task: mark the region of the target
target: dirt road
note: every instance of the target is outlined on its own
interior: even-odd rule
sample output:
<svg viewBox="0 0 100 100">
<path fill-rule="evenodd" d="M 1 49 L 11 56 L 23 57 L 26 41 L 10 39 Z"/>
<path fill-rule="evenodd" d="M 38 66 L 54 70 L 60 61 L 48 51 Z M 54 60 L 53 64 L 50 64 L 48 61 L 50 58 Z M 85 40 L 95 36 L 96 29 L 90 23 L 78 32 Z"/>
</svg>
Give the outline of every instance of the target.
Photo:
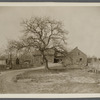
<svg viewBox="0 0 100 100">
<path fill-rule="evenodd" d="M 18 83 L 13 81 L 13 80 L 15 77 L 17 75 L 21 73 L 24 73 L 25 71 L 34 70 L 41 69 L 45 67 L 40 67 L 38 68 L 31 68 L 27 69 L 15 70 L 9 71 L 1 72 L 0 77 L 0 91 L 1 95 L 3 93 L 25 93 L 25 90 L 27 92 L 25 88 L 27 88 L 23 85 L 21 85 Z"/>
</svg>

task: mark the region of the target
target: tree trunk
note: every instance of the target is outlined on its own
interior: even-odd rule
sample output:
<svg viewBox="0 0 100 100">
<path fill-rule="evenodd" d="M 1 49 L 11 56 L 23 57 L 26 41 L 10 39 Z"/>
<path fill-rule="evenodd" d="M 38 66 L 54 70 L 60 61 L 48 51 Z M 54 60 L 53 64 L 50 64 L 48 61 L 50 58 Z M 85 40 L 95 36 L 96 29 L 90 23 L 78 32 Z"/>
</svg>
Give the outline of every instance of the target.
<svg viewBox="0 0 100 100">
<path fill-rule="evenodd" d="M 43 59 L 45 60 L 45 69 L 48 70 L 49 70 L 48 64 L 48 60 L 47 59 Z"/>
<path fill-rule="evenodd" d="M 48 70 L 49 70 L 48 61 L 43 51 L 42 53 L 43 59 L 45 62 L 45 69 Z"/>
</svg>

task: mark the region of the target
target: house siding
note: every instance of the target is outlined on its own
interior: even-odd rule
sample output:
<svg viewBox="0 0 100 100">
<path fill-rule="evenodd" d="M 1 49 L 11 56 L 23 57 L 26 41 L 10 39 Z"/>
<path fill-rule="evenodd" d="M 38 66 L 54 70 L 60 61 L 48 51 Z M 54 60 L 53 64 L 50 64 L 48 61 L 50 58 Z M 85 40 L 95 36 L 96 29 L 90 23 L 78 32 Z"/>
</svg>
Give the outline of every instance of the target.
<svg viewBox="0 0 100 100">
<path fill-rule="evenodd" d="M 37 55 L 33 56 L 33 62 L 34 66 L 39 66 L 43 65 L 44 61 L 43 63 L 43 59 L 41 55 Z M 53 63 L 54 61 L 54 55 L 46 55 L 46 58 L 49 60 L 47 61 Z"/>
<path fill-rule="evenodd" d="M 46 55 L 46 58 L 49 60 L 47 61 L 53 63 L 54 61 L 54 55 Z"/>
<path fill-rule="evenodd" d="M 35 51 L 33 55 L 33 60 L 34 66 L 40 66 L 44 64 L 44 63 L 41 53 L 39 51 Z M 44 52 L 46 57 L 48 61 L 49 62 L 53 63 L 54 61 L 54 50 L 50 50 L 49 48 L 49 50 Z"/>
<path fill-rule="evenodd" d="M 37 66 L 39 66 L 43 64 L 42 56 L 40 55 L 34 55 L 33 58 L 33 63 L 34 67 Z"/>
</svg>

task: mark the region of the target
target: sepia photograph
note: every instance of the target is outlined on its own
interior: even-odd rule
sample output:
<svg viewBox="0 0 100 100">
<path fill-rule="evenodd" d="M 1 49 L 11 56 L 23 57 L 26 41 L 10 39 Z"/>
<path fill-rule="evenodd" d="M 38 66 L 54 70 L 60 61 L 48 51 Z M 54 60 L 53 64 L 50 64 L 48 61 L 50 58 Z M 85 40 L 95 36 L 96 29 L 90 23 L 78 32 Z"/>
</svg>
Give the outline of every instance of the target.
<svg viewBox="0 0 100 100">
<path fill-rule="evenodd" d="M 24 5 L 24 3 L 17 5 L 4 3 L 4 4 L 0 3 L 0 94 L 58 94 L 95 94 L 100 94 L 100 4 L 91 6 L 91 4 L 86 6 L 78 4 L 78 5 L 65 4 L 47 3 L 41 3 L 34 5 L 34 3 Z"/>
</svg>

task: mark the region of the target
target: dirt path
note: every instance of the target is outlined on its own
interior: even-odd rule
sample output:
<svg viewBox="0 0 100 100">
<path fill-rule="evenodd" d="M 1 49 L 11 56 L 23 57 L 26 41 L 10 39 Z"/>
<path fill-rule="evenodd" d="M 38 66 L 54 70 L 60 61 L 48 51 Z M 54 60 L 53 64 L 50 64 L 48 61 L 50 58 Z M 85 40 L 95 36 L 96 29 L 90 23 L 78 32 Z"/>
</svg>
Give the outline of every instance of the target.
<svg viewBox="0 0 100 100">
<path fill-rule="evenodd" d="M 13 70 L 9 71 L 1 72 L 0 77 L 0 92 L 1 94 L 6 93 L 28 93 L 29 91 L 27 90 L 30 90 L 25 88 L 27 88 L 26 84 L 23 83 L 21 84 L 18 83 L 13 81 L 13 80 L 16 76 L 17 75 L 25 72 L 26 71 L 37 70 L 42 69 L 45 67 L 43 66 L 41 67 L 33 68 L 25 69 L 17 70 Z M 51 65 L 51 67 L 55 65 L 51 64 L 49 64 L 50 67 Z"/>
<path fill-rule="evenodd" d="M 31 68 L 27 69 L 15 70 L 3 72 L 0 74 L 0 91 L 1 95 L 3 93 L 25 93 L 25 89 L 24 88 L 26 87 L 22 86 L 16 82 L 13 81 L 13 78 L 17 75 L 21 73 L 25 73 L 23 72 L 31 70 L 36 70 L 44 68 L 45 67 L 41 67 L 37 68 Z"/>
</svg>

